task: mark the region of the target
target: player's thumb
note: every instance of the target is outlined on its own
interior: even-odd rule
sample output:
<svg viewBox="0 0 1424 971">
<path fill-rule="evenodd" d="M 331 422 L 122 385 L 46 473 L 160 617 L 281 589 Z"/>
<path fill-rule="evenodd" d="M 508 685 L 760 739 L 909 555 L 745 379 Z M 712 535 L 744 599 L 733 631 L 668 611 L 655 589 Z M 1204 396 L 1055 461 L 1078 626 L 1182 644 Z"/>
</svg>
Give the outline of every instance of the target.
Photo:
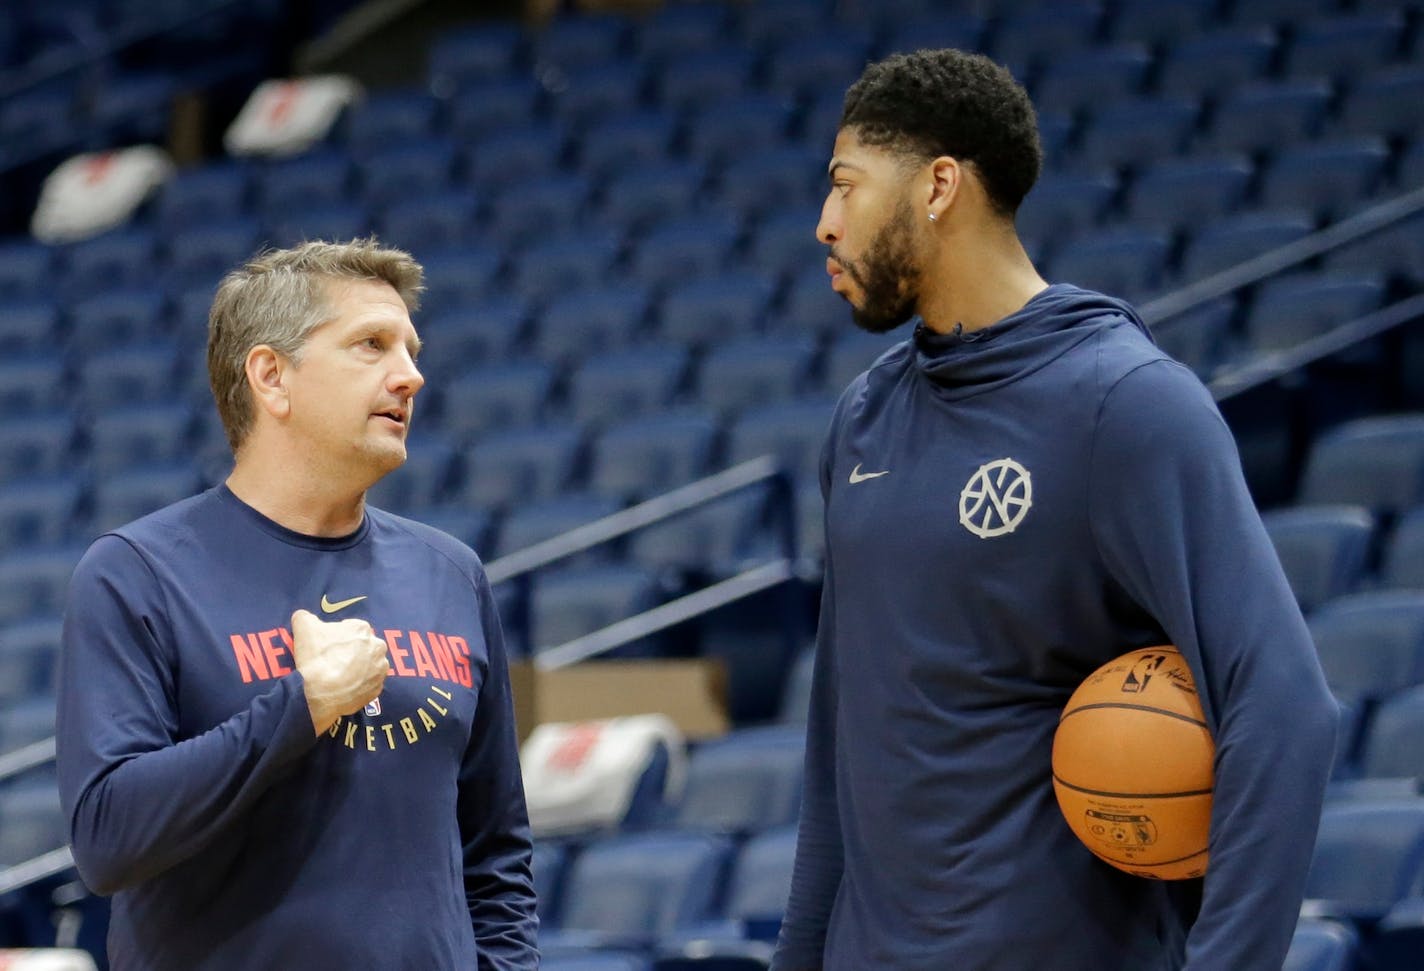
<svg viewBox="0 0 1424 971">
<path fill-rule="evenodd" d="M 301 607 L 292 613 L 290 620 L 293 635 L 297 636 L 302 632 L 321 622 L 311 612 Z"/>
</svg>

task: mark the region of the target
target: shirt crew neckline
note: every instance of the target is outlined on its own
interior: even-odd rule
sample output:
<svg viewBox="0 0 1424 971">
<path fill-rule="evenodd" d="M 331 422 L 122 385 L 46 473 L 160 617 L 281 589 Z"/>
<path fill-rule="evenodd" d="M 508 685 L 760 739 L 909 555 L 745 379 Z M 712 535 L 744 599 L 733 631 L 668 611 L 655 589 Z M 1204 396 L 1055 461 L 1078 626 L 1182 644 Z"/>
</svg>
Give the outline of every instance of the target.
<svg viewBox="0 0 1424 971">
<path fill-rule="evenodd" d="M 357 545 L 365 539 L 370 530 L 370 515 L 364 512 L 360 525 L 350 533 L 334 537 L 313 536 L 290 529 L 271 519 L 236 496 L 225 482 L 216 487 L 215 491 L 219 499 L 232 505 L 255 526 L 276 539 L 289 545 L 322 551 L 345 550 Z"/>
</svg>

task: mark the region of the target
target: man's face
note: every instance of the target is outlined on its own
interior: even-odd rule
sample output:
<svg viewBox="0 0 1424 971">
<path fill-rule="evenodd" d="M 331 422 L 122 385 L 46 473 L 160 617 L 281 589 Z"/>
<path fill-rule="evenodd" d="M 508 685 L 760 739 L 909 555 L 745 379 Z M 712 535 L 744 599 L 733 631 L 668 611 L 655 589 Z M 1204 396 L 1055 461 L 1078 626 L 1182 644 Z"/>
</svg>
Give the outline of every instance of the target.
<svg viewBox="0 0 1424 971">
<path fill-rule="evenodd" d="M 853 129 L 844 129 L 838 134 L 829 171 L 831 184 L 817 228 L 817 238 L 830 247 L 827 264 L 833 289 L 850 303 L 856 325 L 873 333 L 884 333 L 908 321 L 915 314 L 919 298 L 921 267 L 906 175 L 894 156 L 887 151 L 862 144 Z"/>
<path fill-rule="evenodd" d="M 377 281 L 337 280 L 326 283 L 332 317 L 310 333 L 296 363 L 288 370 L 287 383 L 291 406 L 286 422 L 289 431 L 300 438 L 313 460 L 333 470 L 348 469 L 368 480 L 362 488 L 401 465 L 406 457 L 406 439 L 413 413 L 413 399 L 425 381 L 414 363 L 421 344 L 402 299 L 391 286 Z"/>
</svg>

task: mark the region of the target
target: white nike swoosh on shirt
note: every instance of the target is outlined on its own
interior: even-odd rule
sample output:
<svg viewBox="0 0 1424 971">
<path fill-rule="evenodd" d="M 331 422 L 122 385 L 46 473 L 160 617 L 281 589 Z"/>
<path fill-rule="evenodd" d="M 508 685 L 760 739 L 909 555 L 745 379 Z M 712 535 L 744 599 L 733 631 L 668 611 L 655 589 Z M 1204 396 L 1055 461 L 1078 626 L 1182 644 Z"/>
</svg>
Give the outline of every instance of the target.
<svg viewBox="0 0 1424 971">
<path fill-rule="evenodd" d="M 849 484 L 857 484 L 864 481 L 880 477 L 889 474 L 889 470 L 867 473 L 861 473 L 861 463 L 858 463 L 854 469 L 850 472 L 849 479 Z"/>
</svg>

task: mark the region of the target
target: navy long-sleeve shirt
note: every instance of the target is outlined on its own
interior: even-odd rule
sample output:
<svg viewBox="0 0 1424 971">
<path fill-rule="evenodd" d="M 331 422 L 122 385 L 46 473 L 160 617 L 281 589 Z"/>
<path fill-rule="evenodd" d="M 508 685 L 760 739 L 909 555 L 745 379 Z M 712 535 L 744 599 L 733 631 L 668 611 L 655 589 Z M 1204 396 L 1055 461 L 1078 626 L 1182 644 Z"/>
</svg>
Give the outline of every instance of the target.
<svg viewBox="0 0 1424 971">
<path fill-rule="evenodd" d="M 792 889 L 774 969 L 923 971 L 1131 971 L 1280 969 L 1295 924 L 1331 759 L 1337 715 L 1304 624 L 1241 476 L 1233 440 L 1206 390 L 1191 373 L 1159 352 L 1128 305 L 1078 288 L 1055 284 L 1010 317 L 974 334 L 941 336 L 920 328 L 848 387 L 837 408 L 821 463 L 827 534 L 826 569 L 807 743 L 806 788 Z M 1217 750 L 1208 873 L 1203 881 L 1168 885 L 1125 874 L 1096 859 L 1070 832 L 1052 795 L 1051 741 L 1064 703 L 1086 674 L 1130 648 L 1175 643 L 1191 667 Z"/>
<path fill-rule="evenodd" d="M 280 527 L 220 486 L 97 539 L 75 571 L 64 625 L 58 731 L 58 771 L 78 870 L 92 890 L 114 896 L 108 948 L 113 971 L 292 968 L 314 971 L 360 968 L 531 970 L 537 966 L 531 851 L 503 642 L 484 570 L 471 550 L 437 531 L 371 508 L 354 534 L 332 540 L 305 536 Z M 326 619 L 365 618 L 387 642 L 391 671 L 377 700 L 317 738 L 291 651 L 290 614 L 301 606 Z"/>
</svg>

